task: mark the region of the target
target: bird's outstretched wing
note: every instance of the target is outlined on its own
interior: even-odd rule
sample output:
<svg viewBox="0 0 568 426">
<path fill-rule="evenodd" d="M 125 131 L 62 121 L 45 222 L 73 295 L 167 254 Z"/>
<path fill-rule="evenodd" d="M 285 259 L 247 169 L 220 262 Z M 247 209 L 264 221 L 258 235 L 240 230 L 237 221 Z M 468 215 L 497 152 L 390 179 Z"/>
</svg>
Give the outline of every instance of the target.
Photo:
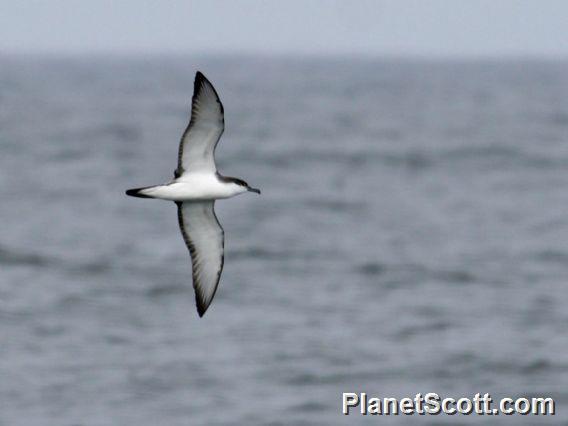
<svg viewBox="0 0 568 426">
<path fill-rule="evenodd" d="M 224 261 L 224 232 L 214 212 L 214 201 L 201 201 L 197 202 L 178 202 L 178 217 L 180 229 L 184 240 L 189 250 L 192 262 L 193 287 L 195 291 L 197 310 L 200 317 L 204 315 L 214 296 L 217 289 Z"/>
<path fill-rule="evenodd" d="M 187 170 L 196 171 L 216 172 L 214 157 L 215 148 L 224 130 L 224 108 L 214 87 L 204 75 L 198 71 L 195 77 L 190 121 L 181 139 L 178 156 L 178 166 L 174 174 L 177 179 Z"/>
</svg>

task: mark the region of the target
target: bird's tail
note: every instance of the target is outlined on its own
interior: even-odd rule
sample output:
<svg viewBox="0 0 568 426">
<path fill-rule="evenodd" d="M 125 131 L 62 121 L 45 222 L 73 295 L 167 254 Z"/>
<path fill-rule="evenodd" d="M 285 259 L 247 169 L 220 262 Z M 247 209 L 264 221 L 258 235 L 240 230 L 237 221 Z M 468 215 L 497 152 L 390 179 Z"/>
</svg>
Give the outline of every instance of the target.
<svg viewBox="0 0 568 426">
<path fill-rule="evenodd" d="M 150 188 L 153 188 L 153 186 L 148 186 L 150 187 L 145 187 L 129 189 L 126 191 L 126 195 L 142 198 L 155 198 L 153 197 L 145 194 L 143 191 Z"/>
</svg>

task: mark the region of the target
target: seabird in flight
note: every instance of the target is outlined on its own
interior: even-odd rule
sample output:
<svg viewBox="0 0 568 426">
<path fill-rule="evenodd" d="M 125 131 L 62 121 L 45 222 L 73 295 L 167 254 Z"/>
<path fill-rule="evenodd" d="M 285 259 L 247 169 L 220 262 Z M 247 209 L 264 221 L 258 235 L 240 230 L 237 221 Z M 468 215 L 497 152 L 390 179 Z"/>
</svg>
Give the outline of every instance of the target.
<svg viewBox="0 0 568 426">
<path fill-rule="evenodd" d="M 245 192 L 254 192 L 260 195 L 260 190 L 249 186 L 246 182 L 240 179 L 221 175 L 217 170 L 214 157 L 215 149 L 224 130 L 224 108 L 214 87 L 201 72 L 197 72 L 195 78 L 190 121 L 181 139 L 178 156 L 178 164 L 172 181 L 166 184 L 126 190 L 127 195 L 143 198 L 153 198 L 174 201 L 177 205 L 179 226 L 184 240 L 189 250 L 192 263 L 193 286 L 195 291 L 197 310 L 200 317 L 204 315 L 214 296 L 218 286 L 224 261 L 224 232 L 215 214 L 214 207 L 215 200 L 229 198 Z"/>
</svg>

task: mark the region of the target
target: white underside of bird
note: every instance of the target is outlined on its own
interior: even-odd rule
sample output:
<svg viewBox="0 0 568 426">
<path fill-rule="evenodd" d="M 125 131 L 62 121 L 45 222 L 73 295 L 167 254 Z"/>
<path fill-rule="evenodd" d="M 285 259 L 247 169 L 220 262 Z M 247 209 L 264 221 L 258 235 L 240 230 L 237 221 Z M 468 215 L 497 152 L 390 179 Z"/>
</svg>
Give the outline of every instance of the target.
<svg viewBox="0 0 568 426">
<path fill-rule="evenodd" d="M 173 201 L 177 201 L 212 200 L 229 198 L 248 191 L 246 187 L 230 182 L 224 182 L 220 181 L 217 175 L 204 172 L 195 172 L 197 173 L 186 172 L 180 177 L 167 184 L 150 187 L 140 191 L 140 193 L 149 197 Z"/>
<path fill-rule="evenodd" d="M 218 286 L 224 261 L 224 232 L 216 217 L 214 210 L 214 200 L 229 198 L 245 192 L 254 192 L 260 194 L 259 190 L 251 187 L 241 179 L 223 176 L 217 172 L 214 156 L 215 148 L 224 130 L 224 109 L 215 89 L 202 73 L 196 72 L 190 121 L 181 139 L 178 158 L 178 166 L 174 173 L 174 179 L 166 184 L 127 190 L 125 194 L 137 197 L 167 200 L 176 202 L 178 209 L 178 221 L 183 238 L 189 250 L 192 262 L 193 286 L 195 290 L 197 310 L 200 316 L 204 314 L 213 299 Z"/>
</svg>

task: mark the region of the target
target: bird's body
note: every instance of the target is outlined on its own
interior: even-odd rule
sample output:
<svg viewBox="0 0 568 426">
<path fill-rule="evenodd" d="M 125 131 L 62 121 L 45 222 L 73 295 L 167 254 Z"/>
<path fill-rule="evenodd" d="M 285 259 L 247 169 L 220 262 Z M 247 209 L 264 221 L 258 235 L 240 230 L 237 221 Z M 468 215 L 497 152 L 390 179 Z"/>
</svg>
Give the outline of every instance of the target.
<svg viewBox="0 0 568 426">
<path fill-rule="evenodd" d="M 191 119 L 182 137 L 178 157 L 178 166 L 174 173 L 174 179 L 166 184 L 126 190 L 126 194 L 134 197 L 162 199 L 176 202 L 178 209 L 178 221 L 183 238 L 190 252 L 192 262 L 193 284 L 196 294 L 196 302 L 199 315 L 203 316 L 214 296 L 217 289 L 224 261 L 224 232 L 217 219 L 214 210 L 214 200 L 232 197 L 245 192 L 254 192 L 260 194 L 259 190 L 251 187 L 241 179 L 222 176 L 217 171 L 214 159 L 215 148 L 224 130 L 224 109 L 215 89 L 202 73 L 196 72 L 192 102 Z"/>
<path fill-rule="evenodd" d="M 226 199 L 247 191 L 248 189 L 231 181 L 227 181 L 221 180 L 226 178 L 209 173 L 199 172 L 193 173 L 189 172 L 174 180 L 169 183 L 145 188 L 138 190 L 138 196 L 161 199 L 178 202 L 191 201 L 198 201 L 222 199 Z"/>
</svg>

